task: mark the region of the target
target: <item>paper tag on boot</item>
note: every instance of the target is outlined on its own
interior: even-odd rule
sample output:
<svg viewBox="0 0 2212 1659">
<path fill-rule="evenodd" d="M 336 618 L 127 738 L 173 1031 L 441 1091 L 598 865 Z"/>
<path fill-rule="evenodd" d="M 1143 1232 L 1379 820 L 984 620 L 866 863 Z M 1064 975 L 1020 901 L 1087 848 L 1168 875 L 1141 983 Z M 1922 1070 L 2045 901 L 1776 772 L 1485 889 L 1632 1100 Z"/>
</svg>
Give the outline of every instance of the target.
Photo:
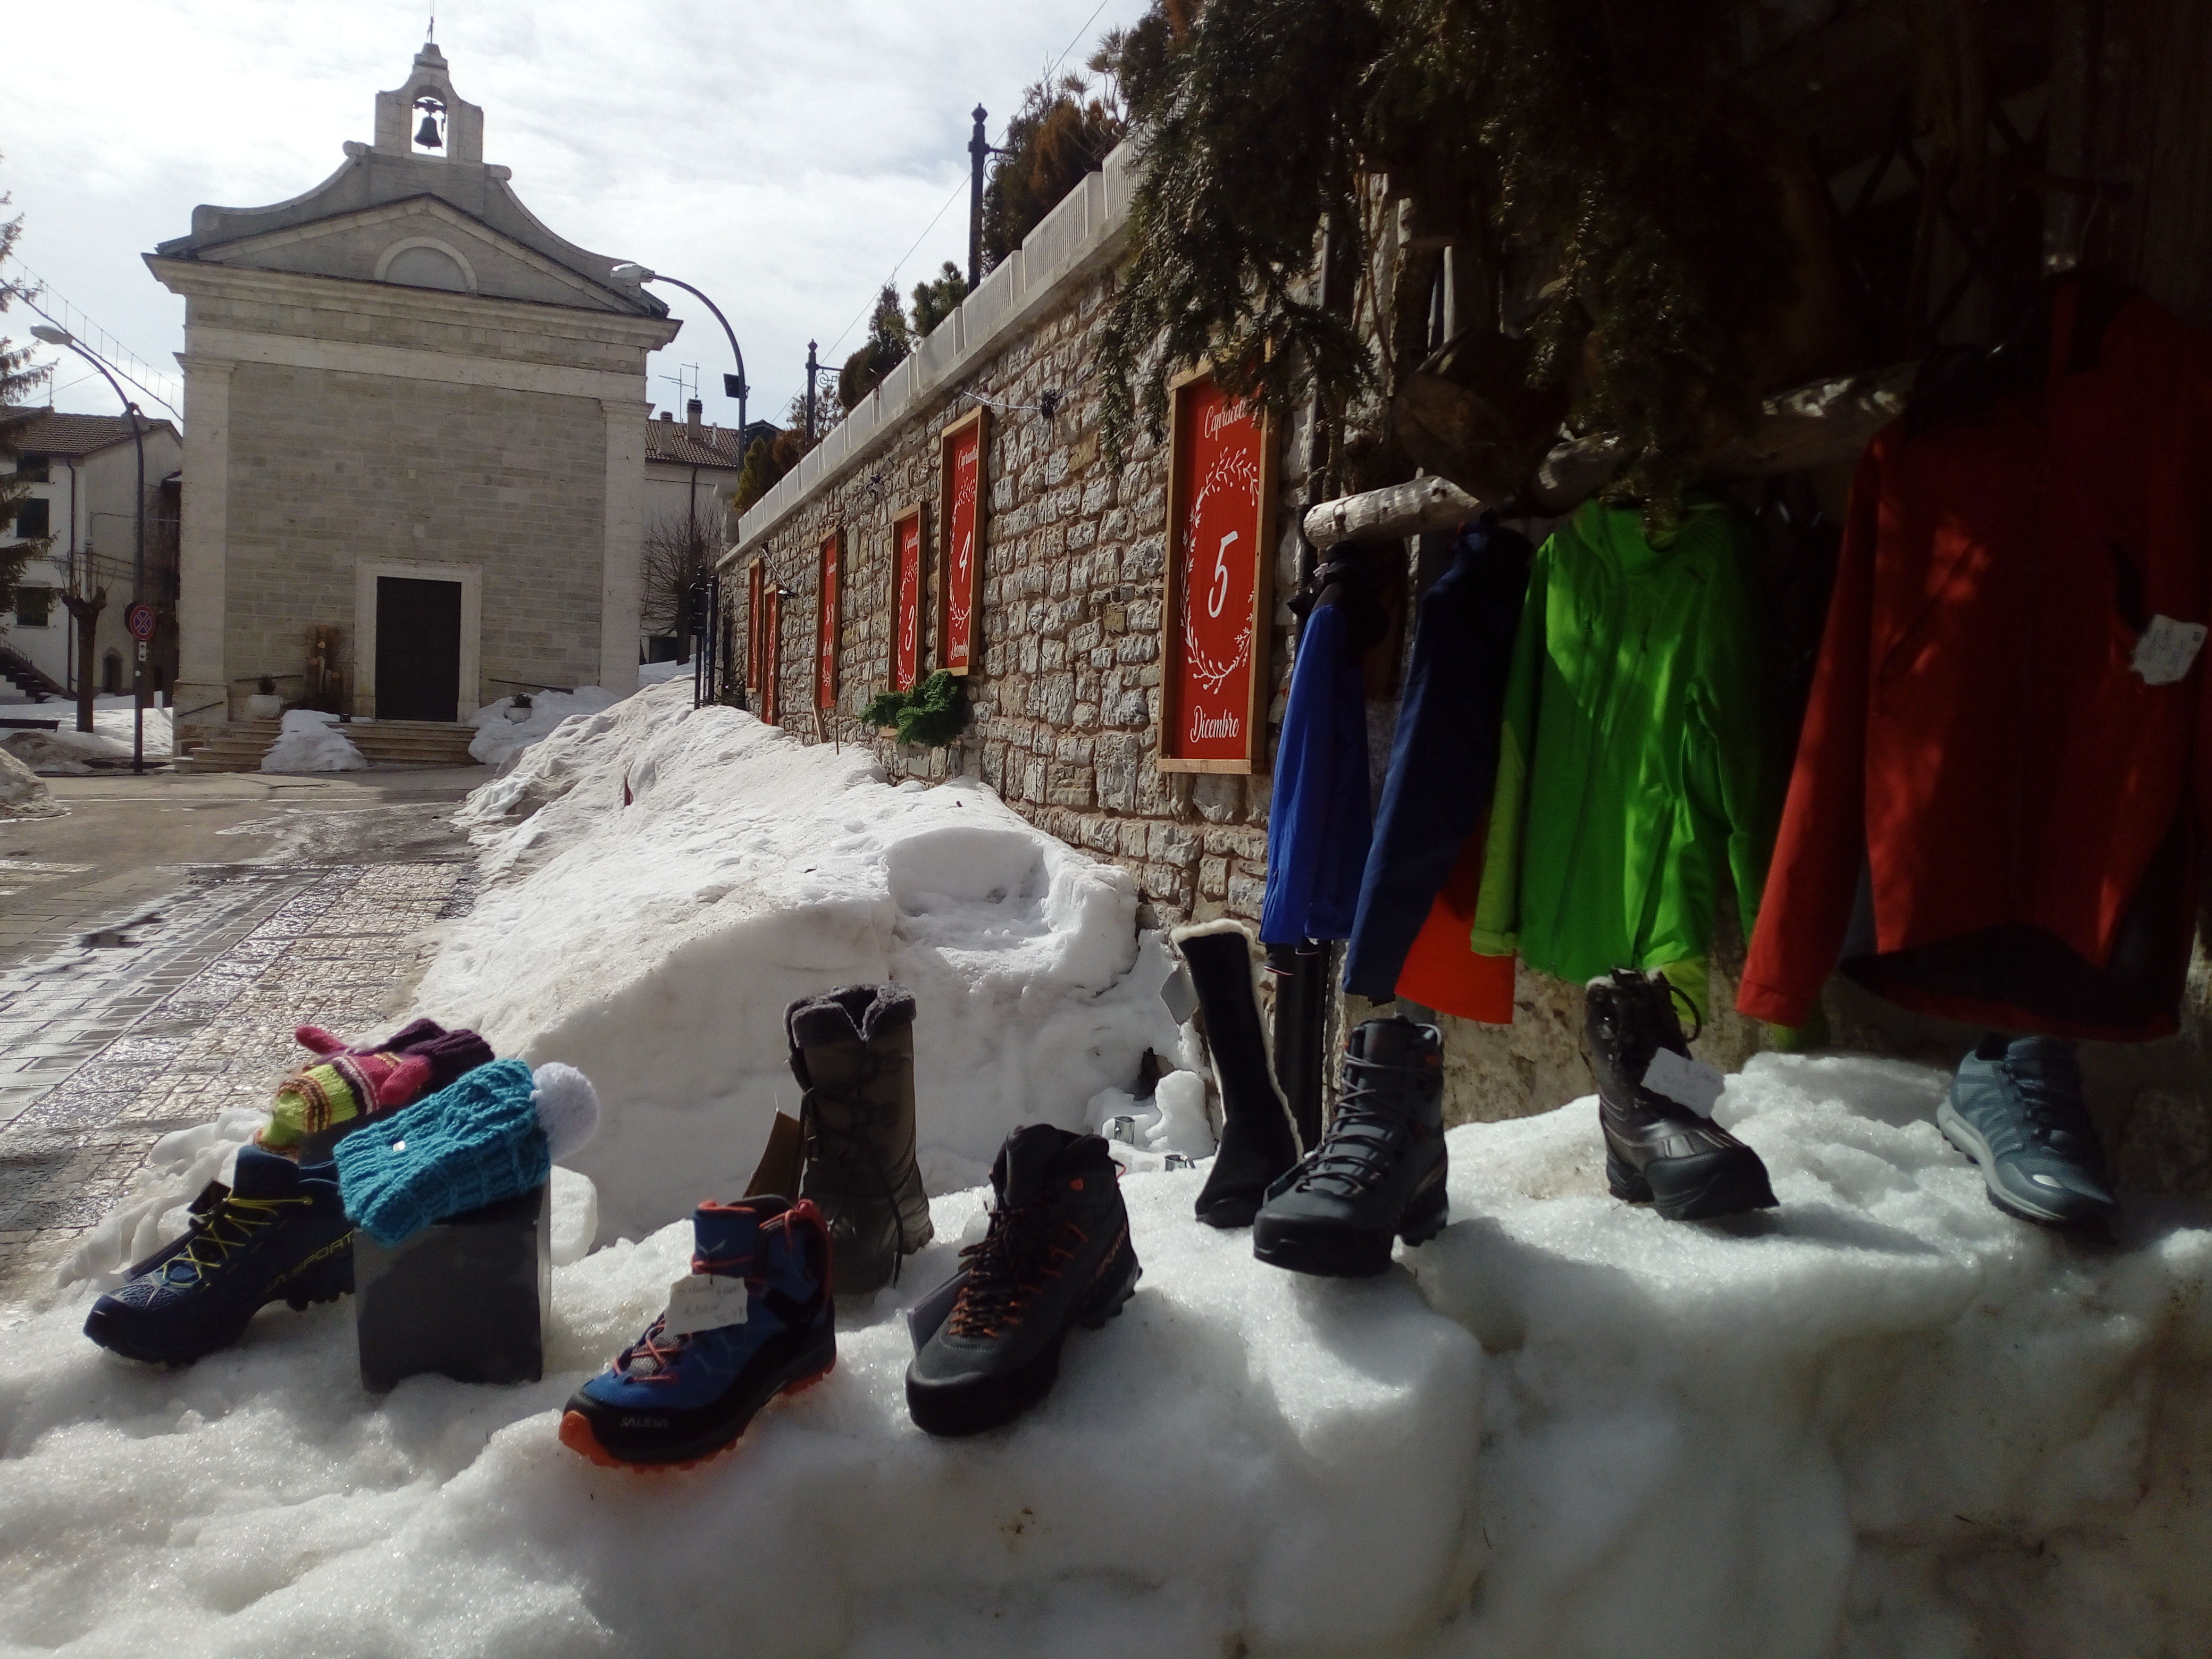
<svg viewBox="0 0 2212 1659">
<path fill-rule="evenodd" d="M 2154 616 L 2139 638 L 2131 666 L 2147 685 L 2155 686 L 2175 683 L 2185 677 L 2206 637 L 2208 629 L 2204 624 L 2183 623 L 2162 614 Z"/>
<path fill-rule="evenodd" d="M 665 1334 L 673 1336 L 746 1322 L 750 1292 L 744 1279 L 708 1273 L 693 1273 L 675 1280 L 670 1288 L 664 1324 Z"/>
<path fill-rule="evenodd" d="M 1682 1057 L 1671 1049 L 1662 1048 L 1656 1053 L 1642 1079 L 1643 1086 L 1689 1108 L 1701 1117 L 1710 1118 L 1726 1085 L 1723 1075 L 1707 1063 Z"/>
</svg>

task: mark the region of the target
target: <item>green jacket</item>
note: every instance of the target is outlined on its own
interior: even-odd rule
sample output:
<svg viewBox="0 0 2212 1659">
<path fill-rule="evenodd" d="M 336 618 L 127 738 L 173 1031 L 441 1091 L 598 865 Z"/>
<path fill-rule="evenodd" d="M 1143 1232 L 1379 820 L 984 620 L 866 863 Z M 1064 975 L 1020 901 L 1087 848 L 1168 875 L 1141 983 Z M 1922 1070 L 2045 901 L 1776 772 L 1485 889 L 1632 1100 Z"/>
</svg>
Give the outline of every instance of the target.
<svg viewBox="0 0 2212 1659">
<path fill-rule="evenodd" d="M 1484 955 L 1519 954 L 1533 969 L 1583 981 L 1620 966 L 1662 970 L 1705 1011 L 1707 957 L 1721 884 L 1732 880 L 1747 938 L 1753 927 L 1771 842 L 1773 775 L 1766 763 L 1759 641 L 1750 584 L 1751 533 L 1741 516 L 1720 504 L 1702 503 L 1657 547 L 1644 536 L 1638 512 L 1588 501 L 1537 550 L 1509 674 L 1497 785 L 1472 945 Z"/>
</svg>

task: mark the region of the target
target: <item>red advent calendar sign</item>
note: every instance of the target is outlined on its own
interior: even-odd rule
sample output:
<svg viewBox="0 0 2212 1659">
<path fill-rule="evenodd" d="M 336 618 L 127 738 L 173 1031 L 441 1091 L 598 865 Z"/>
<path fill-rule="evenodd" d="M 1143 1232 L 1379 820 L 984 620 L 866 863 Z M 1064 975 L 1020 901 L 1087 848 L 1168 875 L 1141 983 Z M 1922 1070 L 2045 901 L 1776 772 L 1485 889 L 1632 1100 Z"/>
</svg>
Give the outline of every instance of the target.
<svg viewBox="0 0 2212 1659">
<path fill-rule="evenodd" d="M 894 629 L 890 679 L 893 690 L 910 691 L 920 679 L 922 660 L 921 635 L 927 532 L 925 503 L 915 503 L 898 512 L 893 521 L 894 585 Z"/>
<path fill-rule="evenodd" d="M 839 641 L 842 574 L 842 531 L 833 532 L 820 548 L 817 601 L 814 679 L 816 709 L 826 712 L 835 708 L 837 689 L 837 654 Z"/>
<path fill-rule="evenodd" d="M 761 696 L 761 719 L 769 725 L 780 725 L 781 706 L 781 586 L 767 587 L 763 618 L 763 682 Z"/>
<path fill-rule="evenodd" d="M 1267 574 L 1274 483 L 1272 426 L 1258 406 L 1227 398 L 1203 371 L 1179 381 L 1171 391 L 1170 544 L 1163 620 L 1164 689 L 1158 763 L 1164 770 L 1240 773 L 1255 770 L 1264 752 L 1260 738 L 1265 709 L 1270 586 Z"/>
<path fill-rule="evenodd" d="M 939 443 L 944 538 L 939 594 L 939 634 L 942 667 L 956 674 L 967 674 L 975 668 L 978 641 L 978 574 L 984 514 L 988 409 L 981 406 L 945 428 Z"/>
<path fill-rule="evenodd" d="M 745 690 L 753 694 L 760 691 L 763 684 L 763 670 L 765 659 L 765 560 L 756 556 L 749 567 L 747 582 L 747 648 L 745 665 Z"/>
</svg>

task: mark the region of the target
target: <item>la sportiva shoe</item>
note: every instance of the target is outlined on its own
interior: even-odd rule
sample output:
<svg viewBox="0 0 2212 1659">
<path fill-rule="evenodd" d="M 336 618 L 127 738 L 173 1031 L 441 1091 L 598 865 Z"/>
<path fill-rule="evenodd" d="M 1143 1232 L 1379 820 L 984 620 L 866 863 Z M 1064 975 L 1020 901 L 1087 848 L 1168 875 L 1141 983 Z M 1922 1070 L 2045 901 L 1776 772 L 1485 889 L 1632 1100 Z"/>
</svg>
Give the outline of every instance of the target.
<svg viewBox="0 0 2212 1659">
<path fill-rule="evenodd" d="M 1961 1061 L 1946 1098 L 1937 1109 L 1937 1123 L 1949 1141 L 1978 1166 L 1992 1204 L 2014 1216 L 2063 1227 L 2107 1221 L 2117 1209 L 2097 1134 L 2084 1100 L 2075 1044 L 2057 1039 L 2033 1036 L 2010 1041 L 1991 1032 Z"/>
<path fill-rule="evenodd" d="M 1673 1005 L 1675 993 L 1662 975 L 1620 969 L 1588 983 L 1585 1025 L 1589 1060 L 1599 1086 L 1600 1117 L 1606 1144 L 1607 1185 L 1613 1196 L 1635 1203 L 1651 1202 L 1661 1217 L 1671 1219 L 1702 1219 L 1776 1206 L 1766 1169 L 1754 1151 L 1689 1106 L 1646 1086 L 1644 1080 L 1655 1056 L 1663 1048 L 1688 1060 L 1689 1048 Z"/>
<path fill-rule="evenodd" d="M 798 1194 L 818 1206 L 836 1247 L 837 1295 L 871 1292 L 893 1281 L 902 1256 L 921 1249 L 933 1236 L 927 1200 L 915 1160 L 915 1107 L 913 1063 L 915 999 L 902 986 L 886 984 L 848 987 L 791 1004 L 786 1012 L 790 1066 L 802 1088 L 803 1170 Z"/>
<path fill-rule="evenodd" d="M 1061 1346 L 1073 1326 L 1100 1328 L 1132 1296 L 1140 1273 L 1118 1182 L 1119 1170 L 1103 1139 L 1034 1124 L 1017 1129 L 1002 1146 L 991 1172 L 996 1200 L 985 1239 L 963 1251 L 969 1274 L 945 1322 L 925 1343 L 908 1370 L 906 1389 L 911 1417 L 927 1432 L 942 1436 L 969 1435 L 1008 1423 L 1044 1395 L 1056 1377 Z"/>
<path fill-rule="evenodd" d="M 1255 1258 L 1291 1270 L 1323 1276 L 1373 1276 L 1389 1268 L 1395 1237 L 1416 1245 L 1433 1237 L 1445 1223 L 1447 1158 L 1442 1117 L 1441 1034 L 1437 1028 L 1395 1017 L 1367 1020 L 1354 1030 L 1347 1046 L 1337 1109 L 1317 1148 L 1271 1187 L 1252 1228 Z"/>
<path fill-rule="evenodd" d="M 206 1193 L 185 1236 L 136 1266 L 127 1283 L 95 1300 L 82 1328 L 92 1341 L 130 1358 L 156 1364 L 186 1364 L 235 1341 L 259 1308 L 281 1298 L 295 1310 L 333 1299 L 353 1290 L 352 1224 L 344 1214 L 334 1164 L 298 1165 L 287 1158 L 246 1146 L 238 1153 L 234 1183 L 219 1199 Z"/>
<path fill-rule="evenodd" d="M 691 1279 L 677 1282 L 669 1310 L 568 1401 L 558 1433 L 562 1443 L 602 1467 L 688 1468 L 730 1447 L 763 1407 L 780 1394 L 797 1393 L 829 1373 L 836 1361 L 830 1236 L 813 1204 L 765 1196 L 734 1204 L 702 1204 L 694 1211 L 695 1245 Z"/>
</svg>

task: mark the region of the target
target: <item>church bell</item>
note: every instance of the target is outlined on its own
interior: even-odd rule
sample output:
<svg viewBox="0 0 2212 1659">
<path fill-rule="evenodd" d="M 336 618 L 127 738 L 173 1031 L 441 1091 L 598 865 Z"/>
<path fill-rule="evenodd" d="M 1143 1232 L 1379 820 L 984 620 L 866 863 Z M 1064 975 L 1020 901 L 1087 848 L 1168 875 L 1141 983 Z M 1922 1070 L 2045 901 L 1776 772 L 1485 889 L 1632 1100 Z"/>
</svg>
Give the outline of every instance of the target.
<svg viewBox="0 0 2212 1659">
<path fill-rule="evenodd" d="M 419 146 L 424 148 L 441 148 L 442 143 L 434 115 L 427 112 L 423 115 L 415 142 Z"/>
</svg>

